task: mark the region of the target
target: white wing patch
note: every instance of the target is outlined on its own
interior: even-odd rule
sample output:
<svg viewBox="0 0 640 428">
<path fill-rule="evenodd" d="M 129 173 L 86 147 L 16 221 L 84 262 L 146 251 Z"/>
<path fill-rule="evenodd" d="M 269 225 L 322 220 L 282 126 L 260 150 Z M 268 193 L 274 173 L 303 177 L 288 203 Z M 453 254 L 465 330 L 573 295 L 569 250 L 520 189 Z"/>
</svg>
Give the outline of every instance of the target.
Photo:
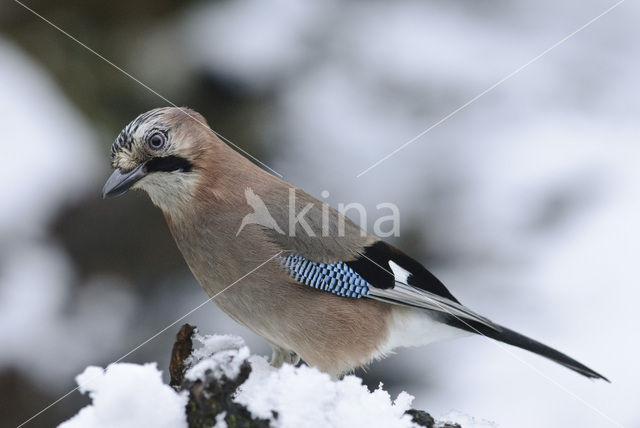
<svg viewBox="0 0 640 428">
<path fill-rule="evenodd" d="M 408 278 L 408 277 L 412 274 L 391 260 L 390 259 L 388 263 L 393 273 L 396 282 L 407 284 Z"/>
</svg>

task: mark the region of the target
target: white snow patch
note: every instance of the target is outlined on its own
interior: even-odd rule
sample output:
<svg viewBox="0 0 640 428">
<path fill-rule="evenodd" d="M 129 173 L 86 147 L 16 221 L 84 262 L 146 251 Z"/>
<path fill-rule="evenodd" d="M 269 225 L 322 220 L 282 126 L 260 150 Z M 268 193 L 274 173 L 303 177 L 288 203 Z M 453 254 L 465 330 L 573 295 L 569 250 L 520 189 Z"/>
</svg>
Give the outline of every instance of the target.
<svg viewBox="0 0 640 428">
<path fill-rule="evenodd" d="M 404 414 L 410 407 L 413 397 L 405 392 L 400 393 L 394 402 L 382 386 L 370 393 L 357 376 L 347 376 L 339 381 L 332 381 L 328 375 L 306 366 L 296 367 L 287 364 L 278 370 L 270 369 L 263 358 L 251 358 L 252 372 L 249 378 L 241 387 L 235 401 L 248 407 L 253 416 L 272 420 L 275 427 L 351 427 L 356 426 L 379 427 L 415 427 L 409 415 Z M 273 412 L 279 416 L 274 420 Z"/>
<path fill-rule="evenodd" d="M 81 409 L 79 413 L 58 427 L 63 428 L 81 428 L 104 427 L 135 428 L 143 426 L 175 428 L 187 427 L 185 408 L 188 395 L 176 393 L 171 387 L 162 383 L 161 373 L 154 362 L 142 365 L 126 363 L 110 364 L 106 369 L 94 366 L 87 367 L 83 373 L 75 378 L 82 393 L 89 393 L 93 403 Z"/>
<path fill-rule="evenodd" d="M 237 336 L 225 335 L 210 335 L 202 336 L 196 333 L 193 338 L 202 344 L 202 347 L 195 349 L 185 362 L 190 367 L 185 374 L 186 378 L 193 381 L 204 378 L 207 372 L 211 371 L 216 378 L 221 378 L 223 375 L 230 379 L 237 377 L 240 371 L 240 367 L 245 360 L 249 357 L 250 352 L 243 339 Z"/>
<path fill-rule="evenodd" d="M 227 428 L 228 426 L 225 420 L 227 412 L 223 411 L 216 416 L 216 421 L 214 426 L 217 428 Z"/>
<path fill-rule="evenodd" d="M 436 424 L 436 427 L 442 427 L 445 423 L 454 424 L 458 424 L 464 428 L 496 428 L 500 425 L 494 422 L 482 419 L 478 419 L 464 413 L 458 411 L 452 410 L 447 414 L 440 418 Z"/>
</svg>

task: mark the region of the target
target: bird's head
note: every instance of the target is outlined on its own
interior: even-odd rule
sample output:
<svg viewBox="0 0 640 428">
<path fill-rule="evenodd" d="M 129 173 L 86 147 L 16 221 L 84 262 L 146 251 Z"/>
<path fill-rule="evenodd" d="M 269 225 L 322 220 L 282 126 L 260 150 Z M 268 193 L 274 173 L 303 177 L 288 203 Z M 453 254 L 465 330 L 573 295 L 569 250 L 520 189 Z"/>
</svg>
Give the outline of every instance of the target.
<svg viewBox="0 0 640 428">
<path fill-rule="evenodd" d="M 111 147 L 111 163 L 115 170 L 105 184 L 102 191 L 103 197 L 119 196 L 130 189 L 143 189 L 148 193 L 154 203 L 166 211 L 176 208 L 176 204 L 189 204 L 189 199 L 194 193 L 201 175 L 206 152 L 211 149 L 210 145 L 218 141 L 202 116 L 196 112 L 185 108 L 169 108 L 155 109 L 142 114 L 135 119 L 123 129 Z"/>
</svg>

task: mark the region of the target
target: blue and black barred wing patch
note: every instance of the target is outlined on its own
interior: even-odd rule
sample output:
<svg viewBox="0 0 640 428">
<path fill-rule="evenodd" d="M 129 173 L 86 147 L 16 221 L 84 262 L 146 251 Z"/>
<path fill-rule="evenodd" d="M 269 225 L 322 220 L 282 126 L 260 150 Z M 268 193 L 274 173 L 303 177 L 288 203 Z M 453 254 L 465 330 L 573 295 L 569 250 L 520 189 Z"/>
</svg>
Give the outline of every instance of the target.
<svg viewBox="0 0 640 428">
<path fill-rule="evenodd" d="M 293 254 L 282 258 L 282 263 L 292 277 L 299 282 L 317 289 L 327 291 L 337 295 L 345 297 L 358 298 L 369 295 L 370 291 L 370 284 L 345 263 L 341 262 L 331 264 L 317 263 Z"/>
</svg>

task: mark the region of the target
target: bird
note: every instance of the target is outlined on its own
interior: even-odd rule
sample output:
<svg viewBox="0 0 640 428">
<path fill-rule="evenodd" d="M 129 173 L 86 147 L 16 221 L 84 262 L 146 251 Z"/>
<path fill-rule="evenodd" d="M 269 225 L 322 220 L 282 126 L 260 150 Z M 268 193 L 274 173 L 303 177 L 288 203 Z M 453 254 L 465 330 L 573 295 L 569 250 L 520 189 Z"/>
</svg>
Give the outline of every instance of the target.
<svg viewBox="0 0 640 428">
<path fill-rule="evenodd" d="M 114 170 L 102 189 L 103 198 L 121 195 L 131 189 L 145 191 L 164 216 L 173 237 L 189 268 L 203 289 L 228 316 L 264 338 L 273 350 L 271 364 L 277 367 L 302 361 L 336 379 L 387 355 L 397 348 L 421 346 L 442 340 L 473 335 L 479 335 L 538 354 L 589 378 L 609 380 L 602 375 L 563 353 L 481 316 L 458 301 L 440 280 L 415 259 L 357 225 L 338 211 L 260 167 L 222 141 L 199 112 L 183 107 L 161 107 L 139 115 L 122 130 L 111 147 L 111 165 Z"/>
</svg>

